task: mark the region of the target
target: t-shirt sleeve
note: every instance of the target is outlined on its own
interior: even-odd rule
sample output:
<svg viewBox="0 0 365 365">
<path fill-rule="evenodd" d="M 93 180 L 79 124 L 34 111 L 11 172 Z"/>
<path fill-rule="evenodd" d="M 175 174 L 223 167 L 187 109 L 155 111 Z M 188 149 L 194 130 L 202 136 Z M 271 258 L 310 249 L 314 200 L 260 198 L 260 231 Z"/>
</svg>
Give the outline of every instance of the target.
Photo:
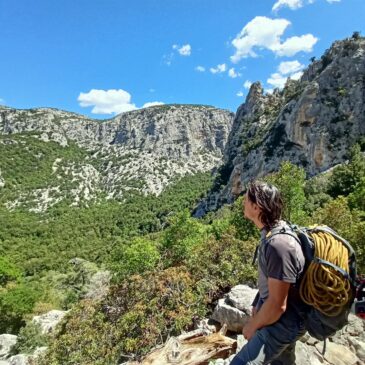
<svg viewBox="0 0 365 365">
<path fill-rule="evenodd" d="M 289 283 L 295 283 L 297 279 L 296 254 L 295 243 L 291 238 L 286 235 L 277 234 L 269 242 L 266 252 L 267 272 L 269 277 L 283 281 Z"/>
</svg>

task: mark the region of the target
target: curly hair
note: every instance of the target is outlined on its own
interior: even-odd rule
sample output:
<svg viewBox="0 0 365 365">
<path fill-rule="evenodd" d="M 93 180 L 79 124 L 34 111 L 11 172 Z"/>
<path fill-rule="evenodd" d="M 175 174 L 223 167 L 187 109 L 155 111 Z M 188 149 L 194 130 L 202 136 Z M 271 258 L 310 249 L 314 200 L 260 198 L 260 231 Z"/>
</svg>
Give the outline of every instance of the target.
<svg viewBox="0 0 365 365">
<path fill-rule="evenodd" d="M 247 191 L 247 196 L 250 201 L 255 204 L 259 207 L 261 211 L 259 217 L 262 223 L 267 227 L 272 227 L 279 222 L 281 218 L 283 210 L 283 202 L 280 191 L 273 185 L 264 182 L 258 181 L 251 181 L 248 186 Z"/>
</svg>

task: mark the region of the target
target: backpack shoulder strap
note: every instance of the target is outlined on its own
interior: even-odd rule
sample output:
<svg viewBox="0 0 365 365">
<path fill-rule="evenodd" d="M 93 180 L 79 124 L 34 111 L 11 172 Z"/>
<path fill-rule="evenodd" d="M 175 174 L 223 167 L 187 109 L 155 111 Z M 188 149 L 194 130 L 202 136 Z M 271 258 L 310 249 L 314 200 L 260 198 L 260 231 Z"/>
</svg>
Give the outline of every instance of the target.
<svg viewBox="0 0 365 365">
<path fill-rule="evenodd" d="M 287 226 L 289 227 L 276 227 L 271 230 L 266 236 L 266 240 L 268 240 L 272 238 L 274 236 L 280 234 L 284 234 L 288 235 L 292 237 L 299 243 L 300 243 L 300 240 L 297 235 L 295 231 L 295 227 L 297 226 L 289 225 Z"/>
<path fill-rule="evenodd" d="M 281 234 L 286 234 L 292 237 L 298 242 L 300 243 L 300 241 L 297 235 L 294 230 L 294 226 L 290 225 L 288 227 L 282 226 L 275 227 L 267 233 L 265 237 L 260 240 L 260 242 L 256 247 L 252 263 L 252 265 L 254 265 L 257 259 L 259 249 L 260 245 L 266 245 L 269 241 L 271 239 L 276 235 Z"/>
</svg>

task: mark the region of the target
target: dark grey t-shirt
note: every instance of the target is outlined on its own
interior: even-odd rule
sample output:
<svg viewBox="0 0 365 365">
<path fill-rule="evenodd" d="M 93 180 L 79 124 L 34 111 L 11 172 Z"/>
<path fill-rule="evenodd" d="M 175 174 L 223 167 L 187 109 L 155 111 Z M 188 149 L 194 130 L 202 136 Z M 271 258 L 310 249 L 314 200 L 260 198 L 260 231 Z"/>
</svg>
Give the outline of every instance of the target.
<svg viewBox="0 0 365 365">
<path fill-rule="evenodd" d="M 267 299 L 269 293 L 268 290 L 268 278 L 274 278 L 292 284 L 296 283 L 304 268 L 305 260 L 302 250 L 298 241 L 293 237 L 287 234 L 276 234 L 271 237 L 266 237 L 268 233 L 264 228 L 261 233 L 262 239 L 259 251 L 259 269 L 258 284 L 261 301 Z M 285 222 L 280 222 L 280 226 L 282 227 L 286 226 L 288 230 L 290 229 Z"/>
</svg>

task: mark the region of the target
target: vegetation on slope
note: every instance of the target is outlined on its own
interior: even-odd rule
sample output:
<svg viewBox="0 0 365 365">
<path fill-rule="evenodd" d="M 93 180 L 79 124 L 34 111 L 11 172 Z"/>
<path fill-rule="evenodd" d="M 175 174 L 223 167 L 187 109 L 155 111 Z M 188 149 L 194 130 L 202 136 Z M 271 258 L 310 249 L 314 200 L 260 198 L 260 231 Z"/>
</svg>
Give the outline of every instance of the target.
<svg viewBox="0 0 365 365">
<path fill-rule="evenodd" d="M 87 208 L 73 208 L 60 204 L 44 216 L 18 210 L 12 212 L 2 209 L 1 216 L 0 307 L 2 330 L 17 333 L 33 313 L 41 313 L 55 306 L 72 309 L 50 341 L 49 349 L 39 364 L 116 364 L 131 357 L 140 357 L 171 336 L 192 328 L 195 321 L 211 312 L 217 300 L 234 285 L 244 283 L 255 286 L 256 270 L 251 265 L 253 251 L 259 236 L 257 230 L 242 217 L 242 196 L 231 206 L 226 206 L 203 220 L 192 219 L 189 212 L 210 184 L 209 177 L 202 175 L 186 178 L 170 188 L 159 198 L 134 196 L 122 204 L 105 203 Z M 287 162 L 282 163 L 280 171 L 266 178 L 282 189 L 286 203 L 285 218 L 300 224 L 322 223 L 331 226 L 351 242 L 357 252 L 359 272 L 365 272 L 364 240 L 365 236 L 365 162 L 359 147 L 355 146 L 351 151 L 350 163 L 335 168 L 331 173 L 306 180 L 303 170 Z M 113 284 L 107 297 L 100 301 L 82 300 L 75 289 L 68 261 L 71 257 L 81 257 L 113 271 Z M 24 348 L 32 348 L 31 336 L 38 339 L 33 328 L 21 330 Z"/>
</svg>

